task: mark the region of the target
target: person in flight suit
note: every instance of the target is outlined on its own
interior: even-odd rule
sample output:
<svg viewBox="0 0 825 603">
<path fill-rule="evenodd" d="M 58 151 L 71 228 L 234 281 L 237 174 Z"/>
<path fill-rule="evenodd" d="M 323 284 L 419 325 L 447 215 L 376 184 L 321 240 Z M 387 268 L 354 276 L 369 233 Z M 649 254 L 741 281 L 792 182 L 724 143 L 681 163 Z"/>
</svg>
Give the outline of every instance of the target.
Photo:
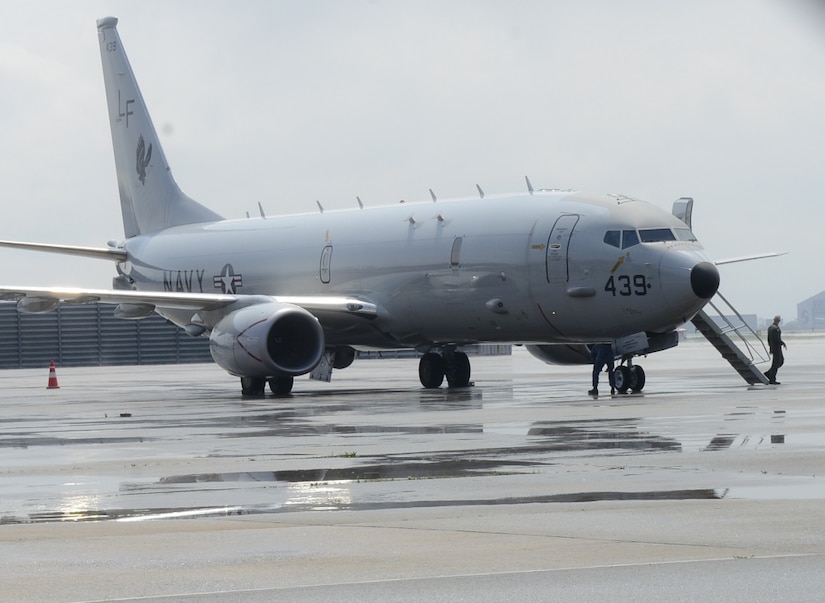
<svg viewBox="0 0 825 603">
<path fill-rule="evenodd" d="M 591 346 L 591 357 L 593 362 L 592 383 L 592 389 L 587 393 L 592 396 L 598 396 L 598 390 L 599 376 L 602 369 L 607 366 L 608 378 L 611 389 L 611 394 L 615 394 L 614 377 L 614 355 L 611 344 L 605 343 L 602 343 Z"/>
<path fill-rule="evenodd" d="M 776 375 L 779 368 L 783 366 L 784 360 L 783 348 L 786 348 L 786 344 L 781 340 L 781 330 L 779 326 L 781 319 L 781 315 L 775 315 L 773 322 L 768 328 L 767 333 L 767 339 L 769 352 L 772 356 L 772 363 L 770 369 L 764 373 L 769 380 L 769 384 L 780 384 L 776 379 Z"/>
</svg>

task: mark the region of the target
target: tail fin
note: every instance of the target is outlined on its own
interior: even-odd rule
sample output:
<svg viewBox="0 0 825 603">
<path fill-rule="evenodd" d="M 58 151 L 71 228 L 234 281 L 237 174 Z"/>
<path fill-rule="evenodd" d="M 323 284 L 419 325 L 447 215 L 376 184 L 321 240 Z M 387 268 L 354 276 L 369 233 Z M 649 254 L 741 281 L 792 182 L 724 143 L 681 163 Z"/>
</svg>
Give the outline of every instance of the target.
<svg viewBox="0 0 825 603">
<path fill-rule="evenodd" d="M 172 176 L 116 28 L 117 18 L 108 17 L 97 20 L 97 24 L 105 85 L 125 234 L 127 238 L 143 233 L 153 232 L 174 226 L 220 220 L 222 217 L 183 194 Z"/>
</svg>

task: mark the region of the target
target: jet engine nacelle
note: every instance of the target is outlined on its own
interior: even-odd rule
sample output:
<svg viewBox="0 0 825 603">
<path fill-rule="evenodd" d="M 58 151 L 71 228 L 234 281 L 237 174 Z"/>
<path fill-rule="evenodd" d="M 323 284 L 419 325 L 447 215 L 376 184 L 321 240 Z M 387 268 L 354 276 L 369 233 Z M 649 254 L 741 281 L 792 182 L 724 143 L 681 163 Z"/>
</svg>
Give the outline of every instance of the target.
<svg viewBox="0 0 825 603">
<path fill-rule="evenodd" d="M 307 311 L 295 305 L 272 302 L 255 304 L 233 311 L 221 320 L 212 330 L 210 337 L 210 352 L 216 363 L 230 374 L 247 377 L 297 376 L 310 372 L 321 360 L 325 347 L 323 330 L 317 318 Z"/>
<path fill-rule="evenodd" d="M 591 354 L 588 346 L 581 344 L 537 344 L 533 345 L 526 345 L 525 348 L 535 357 L 548 364 L 567 365 L 592 364 Z"/>
</svg>

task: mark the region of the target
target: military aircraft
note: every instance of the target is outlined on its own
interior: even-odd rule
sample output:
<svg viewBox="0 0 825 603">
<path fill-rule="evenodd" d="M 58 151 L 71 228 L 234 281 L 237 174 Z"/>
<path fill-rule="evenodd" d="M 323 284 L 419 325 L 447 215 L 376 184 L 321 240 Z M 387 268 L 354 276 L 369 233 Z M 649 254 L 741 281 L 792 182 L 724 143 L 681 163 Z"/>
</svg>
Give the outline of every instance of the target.
<svg viewBox="0 0 825 603">
<path fill-rule="evenodd" d="M 100 248 L 7 241 L 2 246 L 107 259 L 116 265 L 112 290 L 0 286 L 0 299 L 15 300 L 21 312 L 47 312 L 64 302 L 116 304 L 115 316 L 138 320 L 156 312 L 195 336 L 208 337 L 214 362 L 240 380 L 243 396 L 263 396 L 267 383 L 276 395 L 291 392 L 294 377 L 305 374 L 328 381 L 333 369 L 347 368 L 361 349 L 414 349 L 420 352 L 419 377 L 424 388 L 469 386 L 470 362 L 462 346 L 483 342 L 524 343 L 533 354 L 550 363 L 590 362 L 587 344 L 611 341 L 618 356 L 631 357 L 677 346 L 676 328 L 692 318 L 716 293 L 720 275 L 685 221 L 648 203 L 622 195 L 533 188 L 528 178 L 523 193 L 479 196 L 473 198 L 402 203 L 367 208 L 361 203 L 349 210 L 317 212 L 227 220 L 184 194 L 174 180 L 116 28 L 118 19 L 108 16 L 97 23 L 125 238 Z M 642 368 L 629 362 L 616 372 L 619 391 L 642 389 L 645 380 Z"/>
</svg>

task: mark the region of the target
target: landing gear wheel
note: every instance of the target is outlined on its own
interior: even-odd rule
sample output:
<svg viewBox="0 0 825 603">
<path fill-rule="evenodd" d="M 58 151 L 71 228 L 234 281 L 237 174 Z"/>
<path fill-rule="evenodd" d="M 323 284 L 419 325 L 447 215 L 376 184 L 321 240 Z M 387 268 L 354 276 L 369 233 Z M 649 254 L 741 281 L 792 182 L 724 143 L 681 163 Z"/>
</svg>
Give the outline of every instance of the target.
<svg viewBox="0 0 825 603">
<path fill-rule="evenodd" d="M 630 389 L 634 392 L 639 392 L 643 389 L 646 379 L 645 373 L 642 367 L 638 365 L 634 365 L 630 367 Z"/>
<path fill-rule="evenodd" d="M 269 379 L 269 387 L 273 394 L 277 396 L 285 396 L 291 393 L 293 387 L 294 379 L 292 376 L 281 376 Z"/>
<path fill-rule="evenodd" d="M 256 377 L 240 377 L 241 382 L 242 394 L 245 397 L 263 397 L 266 381 L 264 378 Z"/>
<path fill-rule="evenodd" d="M 631 368 L 622 365 L 615 368 L 614 373 L 614 382 L 615 388 L 620 394 L 625 394 L 631 386 Z"/>
<path fill-rule="evenodd" d="M 440 387 L 444 379 L 445 373 L 445 364 L 441 355 L 433 352 L 427 352 L 421 358 L 419 364 L 419 376 L 421 384 L 426 388 L 434 389 Z"/>
<path fill-rule="evenodd" d="M 445 358 L 445 375 L 450 388 L 466 387 L 470 384 L 471 368 L 469 359 L 466 353 L 458 351 L 453 353 Z"/>
</svg>

